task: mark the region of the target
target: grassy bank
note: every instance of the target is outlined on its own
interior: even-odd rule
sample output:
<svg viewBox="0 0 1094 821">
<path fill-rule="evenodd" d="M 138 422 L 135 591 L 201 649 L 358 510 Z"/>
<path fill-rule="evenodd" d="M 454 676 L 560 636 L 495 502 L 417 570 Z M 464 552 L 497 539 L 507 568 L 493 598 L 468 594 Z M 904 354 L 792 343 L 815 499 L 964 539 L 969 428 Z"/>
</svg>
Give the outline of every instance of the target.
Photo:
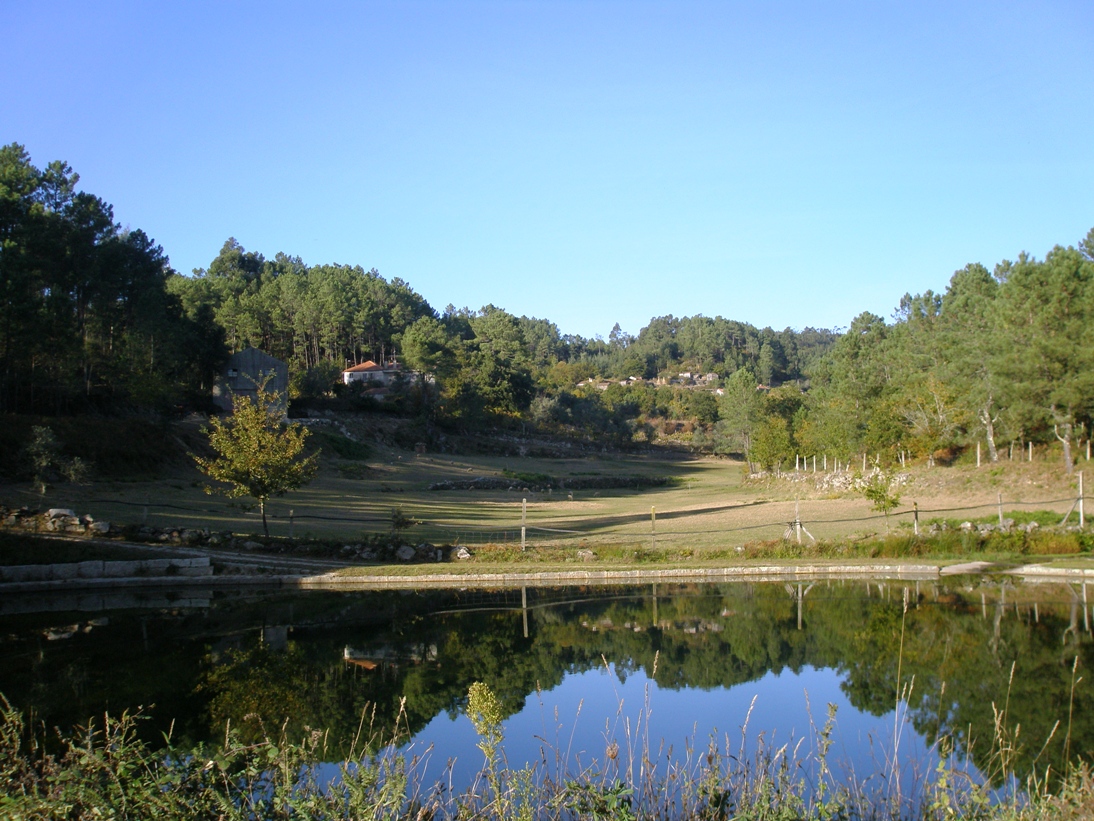
<svg viewBox="0 0 1094 821">
<path fill-rule="evenodd" d="M 662 564 L 700 567 L 750 561 L 832 561 L 874 559 L 1024 560 L 1083 555 L 1092 547 L 1088 535 L 1057 527 L 1076 500 L 1076 476 L 1066 476 L 1055 462 L 1006 461 L 994 465 L 910 468 L 897 476 L 900 505 L 886 518 L 854 486 L 855 474 L 808 470 L 751 478 L 740 462 L 675 453 L 573 455 L 570 459 L 412 453 L 372 439 L 365 420 L 346 418 L 352 441 L 331 428 L 315 433 L 325 450 L 319 475 L 309 486 L 271 503 L 271 539 L 259 538 L 269 552 L 332 558 L 386 572 L 429 572 L 425 566 L 394 562 L 393 551 L 356 549 L 401 543 L 469 547 L 471 559 L 443 562 L 447 573 L 467 566 L 474 572 L 519 565 L 548 570 L 588 565 L 633 568 Z M 27 481 L 0 485 L 0 507 L 40 509 L 67 508 L 117 527 L 111 531 L 139 541 L 143 529 L 206 531 L 246 541 L 262 528 L 256 510 L 245 503 L 204 494 L 204 478 L 186 460 L 171 463 L 156 477 L 120 481 L 101 474 L 86 484 L 59 483 L 40 496 Z M 175 425 L 180 441 L 197 442 L 200 436 L 197 422 Z M 1005 533 L 991 527 L 998 523 L 1001 498 L 1003 518 L 1014 523 Z M 1033 521 L 1041 526 L 1036 533 L 1022 527 Z M 918 509 L 920 539 L 912 533 Z M 520 550 L 522 526 L 528 550 Z"/>
<path fill-rule="evenodd" d="M 1094 570 L 1094 534 L 1072 528 L 1053 527 L 984 532 L 956 527 L 917 536 L 906 529 L 887 535 L 799 542 L 794 538 L 756 541 L 734 546 L 697 546 L 691 541 L 651 537 L 628 540 L 580 540 L 554 543 L 530 542 L 523 551 L 518 540 L 471 545 L 466 551 L 453 542 L 421 552 L 418 558 L 408 562 L 396 559 L 396 548 L 403 543 L 415 544 L 414 532 L 374 536 L 359 544 L 346 545 L 340 540 L 263 539 L 259 542 L 241 538 L 234 543 L 248 542 L 247 556 L 269 555 L 344 561 L 343 574 L 425 576 L 436 573 L 467 574 L 588 570 L 699 569 L 771 564 L 924 563 L 982 561 L 1009 565 L 1041 563 Z M 35 564 L 162 557 L 162 553 L 141 548 L 139 544 L 90 541 L 79 538 L 47 537 L 0 527 L 0 565 Z M 217 550 L 233 549 L 228 533 Z M 442 561 L 433 560 L 439 549 Z M 1027 518 L 1037 520 L 1036 511 Z"/>
<path fill-rule="evenodd" d="M 918 503 L 923 527 L 933 518 L 961 521 L 993 518 L 1001 494 L 1007 515 L 1019 521 L 1022 513 L 1042 509 L 1061 519 L 1076 497 L 1075 476 L 1066 476 L 1056 462 L 1004 462 L 994 465 L 941 468 L 914 467 L 900 473 L 900 506 L 887 518 L 872 510 L 870 501 L 849 486 L 855 474 L 805 471 L 750 478 L 743 463 L 725 459 L 701 458 L 677 452 L 575 454 L 567 458 L 414 453 L 377 441 L 367 419 L 346 417 L 344 426 L 356 439 L 348 439 L 333 429 L 317 429 L 314 439 L 323 449 L 321 469 L 315 482 L 269 504 L 273 536 L 352 543 L 389 531 L 394 510 L 417 524 L 406 534 L 412 539 L 434 543 L 487 544 L 518 541 L 523 524 L 529 542 L 539 545 L 614 545 L 646 541 L 655 534 L 659 543 L 685 544 L 688 548 L 722 548 L 780 539 L 789 522 L 800 519 L 815 538 L 829 543 L 913 526 L 913 503 Z M 58 482 L 40 496 L 25 479 L 0 485 L 0 503 L 11 508 L 66 508 L 114 523 L 254 533 L 262 528 L 256 511 L 245 503 L 204 494 L 204 478 L 186 458 L 163 458 L 164 442 L 174 442 L 176 455 L 201 444 L 198 422 L 177 424 L 153 446 L 142 436 L 125 437 L 140 453 L 121 452 L 113 462 L 97 451 L 77 454 L 93 464 L 92 480 L 83 484 Z M 157 453 L 158 474 L 149 476 L 140 466 Z M 118 468 L 118 462 L 134 465 L 130 472 Z"/>
</svg>

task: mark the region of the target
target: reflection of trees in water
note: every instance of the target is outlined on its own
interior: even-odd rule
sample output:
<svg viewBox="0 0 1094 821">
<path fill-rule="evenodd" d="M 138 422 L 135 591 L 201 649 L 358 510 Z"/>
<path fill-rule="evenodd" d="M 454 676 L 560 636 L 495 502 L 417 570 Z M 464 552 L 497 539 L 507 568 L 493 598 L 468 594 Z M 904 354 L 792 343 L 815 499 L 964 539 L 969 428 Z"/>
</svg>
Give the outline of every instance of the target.
<svg viewBox="0 0 1094 821">
<path fill-rule="evenodd" d="M 903 584 L 817 582 L 812 590 L 779 584 L 663 585 L 621 589 L 527 591 L 529 635 L 525 635 L 520 593 L 454 593 L 310 594 L 222 606 L 187 614 L 116 618 L 108 628 L 36 650 L 28 645 L 22 662 L 0 659 L 0 671 L 16 704 L 31 705 L 47 724 L 73 725 L 97 711 L 156 701 L 154 741 L 175 717 L 177 740 L 216 739 L 227 720 L 247 734 L 327 730 L 334 749 L 355 737 L 364 713 L 388 739 L 406 698 L 401 731 L 413 735 L 439 713 L 458 714 L 472 681 L 486 681 L 509 715 L 520 710 L 529 694 L 558 685 L 565 674 L 600 667 L 606 658 L 621 677 L 643 670 L 663 688 L 717 688 L 755 681 L 769 673 L 813 667 L 838 669 L 845 678 L 843 687 L 854 707 L 879 715 L 894 709 L 903 618 L 902 684 L 914 681 L 908 704 L 912 724 L 931 741 L 948 732 L 985 768 L 995 708 L 1006 709 L 1009 726 L 1022 725 L 1018 772 L 1027 769 L 1057 720 L 1067 721 L 1072 662 L 1079 655 L 1080 674 L 1091 658 L 1090 621 L 1078 588 L 1042 588 L 962 587 L 955 583 L 909 586 L 909 608 L 903 613 Z M 1076 691 L 1071 751 L 1088 755 L 1094 748 L 1094 700 L 1085 681 Z M 1039 764 L 1060 762 L 1066 726 L 1062 726 Z"/>
</svg>

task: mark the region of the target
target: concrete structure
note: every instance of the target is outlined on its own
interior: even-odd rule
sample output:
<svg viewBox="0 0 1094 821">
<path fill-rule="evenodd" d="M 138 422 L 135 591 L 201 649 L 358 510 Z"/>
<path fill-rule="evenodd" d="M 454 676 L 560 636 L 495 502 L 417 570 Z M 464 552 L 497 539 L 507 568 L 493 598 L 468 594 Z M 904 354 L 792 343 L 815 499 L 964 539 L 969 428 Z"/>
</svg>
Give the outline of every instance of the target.
<svg viewBox="0 0 1094 821">
<path fill-rule="evenodd" d="M 288 367 L 286 363 L 269 355 L 258 349 L 251 347 L 233 354 L 213 387 L 213 402 L 219 408 L 226 411 L 232 410 L 234 396 L 248 396 L 253 399 L 257 394 L 258 386 L 264 383 L 266 391 L 277 395 L 283 410 L 287 409 L 288 395 Z"/>
</svg>

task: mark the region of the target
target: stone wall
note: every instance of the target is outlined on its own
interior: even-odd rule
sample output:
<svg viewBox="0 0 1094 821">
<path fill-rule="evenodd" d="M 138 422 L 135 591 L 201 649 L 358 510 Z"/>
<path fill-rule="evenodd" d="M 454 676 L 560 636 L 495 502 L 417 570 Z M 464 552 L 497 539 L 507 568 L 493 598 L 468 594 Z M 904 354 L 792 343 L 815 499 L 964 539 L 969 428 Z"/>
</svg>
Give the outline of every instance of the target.
<svg viewBox="0 0 1094 821">
<path fill-rule="evenodd" d="M 122 561 L 111 561 L 95 560 L 79 562 L 33 565 L 0 566 L 0 582 L 12 583 L 21 582 L 60 581 L 76 579 L 131 578 L 167 576 L 190 578 L 212 576 L 213 568 L 208 557 L 185 559 L 181 558 Z"/>
</svg>

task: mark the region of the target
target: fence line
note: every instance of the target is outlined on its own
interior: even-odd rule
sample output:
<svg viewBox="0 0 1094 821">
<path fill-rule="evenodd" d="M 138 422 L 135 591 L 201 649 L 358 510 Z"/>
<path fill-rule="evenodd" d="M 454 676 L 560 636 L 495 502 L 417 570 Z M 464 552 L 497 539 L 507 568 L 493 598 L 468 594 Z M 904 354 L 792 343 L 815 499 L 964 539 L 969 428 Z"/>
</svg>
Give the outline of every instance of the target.
<svg viewBox="0 0 1094 821">
<path fill-rule="evenodd" d="M 1072 508 L 1082 500 L 1081 496 L 1027 501 L 1015 500 L 937 508 L 910 508 L 885 515 L 881 513 L 861 516 L 824 519 L 816 518 L 784 520 L 687 530 L 658 528 L 651 520 L 651 530 L 647 533 L 636 532 L 633 528 L 645 519 L 630 514 L 626 523 L 597 524 L 598 519 L 583 527 L 581 521 L 569 528 L 526 524 L 527 533 L 542 533 L 550 542 L 576 537 L 625 537 L 630 540 L 671 539 L 757 531 L 773 528 L 784 528 L 786 533 L 795 526 L 818 526 L 874 522 L 885 519 L 894 520 L 902 517 L 993 510 L 1036 507 L 1072 503 Z M 440 541 L 455 536 L 455 541 L 486 543 L 519 539 L 521 527 L 518 523 L 498 525 L 453 524 L 441 521 L 418 520 L 412 534 L 436 534 Z M 338 523 L 354 526 L 365 526 L 365 531 L 378 532 L 384 529 L 366 526 L 392 526 L 391 518 L 370 516 L 343 516 L 308 513 L 295 514 L 291 509 L 288 516 L 267 511 L 267 517 L 271 522 L 288 523 L 291 532 L 293 525 L 310 521 Z M 225 509 L 158 503 L 154 504 L 113 499 L 87 500 L 86 505 L 111 505 L 143 508 L 145 522 L 150 511 L 166 510 L 223 516 Z M 704 512 L 662 511 L 662 522 L 666 513 L 672 513 L 675 520 L 708 514 Z M 236 513 L 257 518 L 257 511 L 236 509 Z M 750 508 L 754 505 L 725 508 L 725 513 Z"/>
</svg>

